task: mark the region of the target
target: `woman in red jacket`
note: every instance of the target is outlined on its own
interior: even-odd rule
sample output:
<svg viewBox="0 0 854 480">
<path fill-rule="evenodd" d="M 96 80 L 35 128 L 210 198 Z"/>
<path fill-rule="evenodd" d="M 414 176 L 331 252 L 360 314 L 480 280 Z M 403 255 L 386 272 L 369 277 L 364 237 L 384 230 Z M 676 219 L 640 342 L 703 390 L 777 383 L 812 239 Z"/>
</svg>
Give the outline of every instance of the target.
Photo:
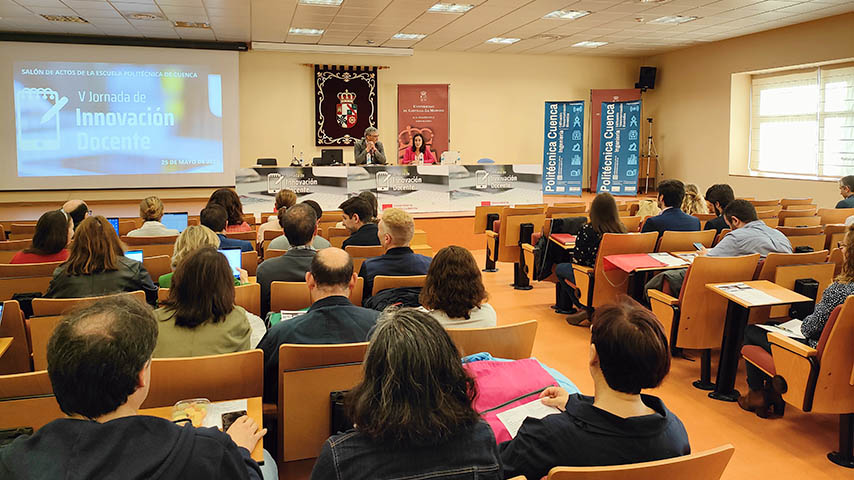
<svg viewBox="0 0 854 480">
<path fill-rule="evenodd" d="M 402 160 L 402 165 L 415 164 L 432 164 L 436 163 L 436 158 L 424 142 L 423 137 L 419 132 L 412 137 L 412 147 L 404 151 L 404 156 Z"/>
<path fill-rule="evenodd" d="M 37 222 L 31 245 L 26 249 L 19 252 L 11 259 L 10 263 L 15 264 L 43 263 L 64 261 L 69 257 L 69 252 L 66 247 L 70 244 L 74 232 L 72 219 L 62 210 L 53 210 L 42 215 Z"/>
</svg>

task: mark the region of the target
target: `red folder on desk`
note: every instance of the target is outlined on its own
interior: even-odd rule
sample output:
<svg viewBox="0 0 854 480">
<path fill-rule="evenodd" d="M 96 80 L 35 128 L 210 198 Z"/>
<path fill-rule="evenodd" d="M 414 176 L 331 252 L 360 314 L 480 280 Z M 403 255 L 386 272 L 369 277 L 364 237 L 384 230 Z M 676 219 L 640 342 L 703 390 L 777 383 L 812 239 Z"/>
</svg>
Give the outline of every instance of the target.
<svg viewBox="0 0 854 480">
<path fill-rule="evenodd" d="M 642 268 L 659 267 L 665 264 L 653 258 L 648 253 L 639 253 L 635 254 L 631 254 L 609 255 L 604 258 L 604 270 L 607 271 L 617 269 L 630 273 L 638 269 Z"/>
<path fill-rule="evenodd" d="M 549 236 L 556 241 L 564 245 L 572 245 L 576 242 L 576 238 L 574 235 L 562 233 L 554 233 Z"/>
</svg>

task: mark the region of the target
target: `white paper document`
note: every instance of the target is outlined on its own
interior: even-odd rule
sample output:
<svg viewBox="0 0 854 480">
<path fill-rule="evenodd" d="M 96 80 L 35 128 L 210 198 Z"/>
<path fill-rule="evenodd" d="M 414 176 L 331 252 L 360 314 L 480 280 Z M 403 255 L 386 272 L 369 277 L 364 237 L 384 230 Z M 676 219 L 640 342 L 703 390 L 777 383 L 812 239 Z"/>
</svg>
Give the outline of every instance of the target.
<svg viewBox="0 0 854 480">
<path fill-rule="evenodd" d="M 730 294 L 753 305 L 771 305 L 780 303 L 780 299 L 777 298 L 762 291 L 749 286 L 743 283 L 732 283 L 734 284 L 719 285 L 717 288 Z"/>
<path fill-rule="evenodd" d="M 774 325 L 758 324 L 759 327 L 772 332 L 780 333 L 791 338 L 799 339 L 803 339 L 807 338 L 801 333 L 802 320 L 794 319 L 778 325 Z"/>
<path fill-rule="evenodd" d="M 542 403 L 541 399 L 537 399 L 533 401 L 518 406 L 497 414 L 496 416 L 505 426 L 512 437 L 515 437 L 525 419 L 529 417 L 539 419 L 551 414 L 560 413 L 560 410 L 554 407 L 548 406 Z"/>
<path fill-rule="evenodd" d="M 693 263 L 694 259 L 699 255 L 696 253 L 682 253 L 680 254 L 675 254 L 680 258 L 681 258 L 689 263 Z"/>
<path fill-rule="evenodd" d="M 248 403 L 247 399 L 216 402 L 212 402 L 208 410 L 203 423 L 203 427 L 216 427 L 222 430 L 222 415 L 226 413 L 240 411 L 248 411 Z"/>
<path fill-rule="evenodd" d="M 681 258 L 675 256 L 668 253 L 663 252 L 661 253 L 650 253 L 649 256 L 656 260 L 661 262 L 668 266 L 685 266 L 689 265 L 689 262 Z"/>
</svg>

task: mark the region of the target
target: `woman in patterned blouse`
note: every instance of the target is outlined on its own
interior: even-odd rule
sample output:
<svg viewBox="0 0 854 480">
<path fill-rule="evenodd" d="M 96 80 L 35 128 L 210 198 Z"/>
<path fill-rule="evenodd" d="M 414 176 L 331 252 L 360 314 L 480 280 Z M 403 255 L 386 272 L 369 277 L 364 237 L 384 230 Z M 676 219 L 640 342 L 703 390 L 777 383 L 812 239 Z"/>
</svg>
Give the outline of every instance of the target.
<svg viewBox="0 0 854 480">
<path fill-rule="evenodd" d="M 854 225 L 849 225 L 844 239 L 840 244 L 843 254 L 842 271 L 824 291 L 812 314 L 807 315 L 802 321 L 801 332 L 805 339 L 795 339 L 816 348 L 825 325 L 834 309 L 845 302 L 847 296 L 854 295 Z M 772 382 L 764 372 L 749 362 L 746 362 L 747 381 L 750 388 L 749 392 L 739 398 L 738 403 L 742 409 L 753 412 L 762 418 L 767 417 L 772 410 L 778 415 L 782 416 L 784 405 L 781 395 L 783 385 Z M 770 344 L 767 338 L 767 331 L 756 325 L 749 325 L 745 332 L 745 345 L 758 345 L 770 353 Z"/>
<path fill-rule="evenodd" d="M 602 234 L 607 233 L 626 233 L 626 228 L 620 220 L 616 203 L 613 196 L 608 193 L 600 193 L 592 201 L 589 214 L 589 222 L 583 226 L 576 237 L 576 242 L 571 263 L 563 263 L 556 266 L 555 272 L 559 282 L 559 298 L 557 308 L 558 313 L 570 313 L 566 321 L 572 325 L 582 325 L 589 322 L 589 311 L 581 305 L 575 294 L 576 288 L 572 262 L 581 266 L 594 267 Z"/>
</svg>

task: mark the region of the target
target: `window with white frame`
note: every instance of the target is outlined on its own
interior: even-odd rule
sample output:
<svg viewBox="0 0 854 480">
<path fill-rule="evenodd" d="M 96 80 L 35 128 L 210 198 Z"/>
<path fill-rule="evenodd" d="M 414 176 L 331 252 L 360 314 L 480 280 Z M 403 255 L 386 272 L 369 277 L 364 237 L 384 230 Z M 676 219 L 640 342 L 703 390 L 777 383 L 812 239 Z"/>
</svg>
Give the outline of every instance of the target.
<svg viewBox="0 0 854 480">
<path fill-rule="evenodd" d="M 769 175 L 836 178 L 854 173 L 854 62 L 765 75 L 754 75 L 751 80 L 751 129 L 749 167 L 751 172 Z"/>
</svg>

